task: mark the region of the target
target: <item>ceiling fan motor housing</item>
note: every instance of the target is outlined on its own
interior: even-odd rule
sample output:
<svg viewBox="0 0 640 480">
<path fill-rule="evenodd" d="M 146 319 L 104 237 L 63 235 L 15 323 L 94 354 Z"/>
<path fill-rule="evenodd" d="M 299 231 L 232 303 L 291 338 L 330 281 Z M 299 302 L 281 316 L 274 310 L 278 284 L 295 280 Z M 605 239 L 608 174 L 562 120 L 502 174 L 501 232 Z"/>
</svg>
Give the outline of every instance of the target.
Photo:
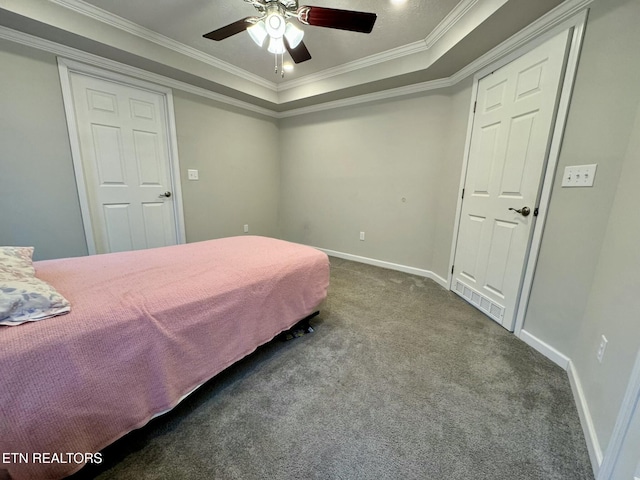
<svg viewBox="0 0 640 480">
<path fill-rule="evenodd" d="M 280 4 L 277 3 L 267 6 L 267 15 L 265 21 L 265 26 L 269 35 L 273 38 L 282 38 L 284 35 L 286 27 L 286 21 L 283 13 L 283 9 Z"/>
</svg>

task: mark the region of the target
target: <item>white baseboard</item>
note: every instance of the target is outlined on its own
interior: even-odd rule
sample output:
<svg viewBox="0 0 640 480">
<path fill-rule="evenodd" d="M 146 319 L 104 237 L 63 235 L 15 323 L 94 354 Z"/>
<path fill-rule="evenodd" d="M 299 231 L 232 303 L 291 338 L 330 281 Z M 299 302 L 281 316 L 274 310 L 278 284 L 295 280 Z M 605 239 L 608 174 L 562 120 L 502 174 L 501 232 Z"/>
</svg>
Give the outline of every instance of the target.
<svg viewBox="0 0 640 480">
<path fill-rule="evenodd" d="M 567 371 L 574 398 L 587 444 L 588 451 L 592 466 L 595 478 L 597 478 L 603 459 L 603 453 L 598 439 L 590 412 L 578 374 L 570 360 Z"/>
<path fill-rule="evenodd" d="M 518 335 L 520 339 L 565 370 L 567 370 L 570 360 L 569 358 L 551 346 L 536 337 L 525 330 L 521 330 Z"/>
<path fill-rule="evenodd" d="M 449 290 L 449 284 L 448 280 L 431 271 L 384 261 L 326 249 L 317 247 L 313 247 L 321 251 L 325 252 L 327 255 L 352 261 L 380 267 L 393 270 L 424 277 L 431 279 L 445 288 Z"/>
<path fill-rule="evenodd" d="M 603 460 L 603 454 L 595 429 L 592 418 L 580 380 L 576 370 L 569 358 L 554 348 L 525 330 L 521 330 L 518 336 L 523 341 L 559 366 L 567 371 L 568 376 L 576 406 L 585 438 L 591 463 L 594 473 L 596 478 Z"/>
</svg>

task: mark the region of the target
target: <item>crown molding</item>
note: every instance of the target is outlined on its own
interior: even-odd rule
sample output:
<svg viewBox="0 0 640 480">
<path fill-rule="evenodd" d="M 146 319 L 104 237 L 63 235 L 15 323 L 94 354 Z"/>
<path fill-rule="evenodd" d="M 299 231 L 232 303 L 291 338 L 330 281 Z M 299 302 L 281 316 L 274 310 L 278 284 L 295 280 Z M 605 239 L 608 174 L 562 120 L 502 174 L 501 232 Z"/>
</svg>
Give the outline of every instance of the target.
<svg viewBox="0 0 640 480">
<path fill-rule="evenodd" d="M 205 89 L 161 75 L 144 70 L 63 45 L 28 34 L 0 26 L 0 38 L 51 53 L 69 59 L 127 75 L 161 85 L 177 89 L 246 110 L 273 118 L 277 118 L 277 112 Z"/>
<path fill-rule="evenodd" d="M 370 56 L 294 80 L 277 84 L 205 53 L 201 51 L 153 31 L 81 0 L 48 0 L 54 3 L 75 12 L 94 19 L 179 53 L 220 69 L 275 92 L 281 92 L 372 66 L 392 60 L 424 51 L 428 49 L 457 23 L 480 0 L 462 0 L 438 25 L 426 39 L 422 40 Z"/>
<path fill-rule="evenodd" d="M 427 49 L 431 48 L 434 44 L 448 32 L 457 23 L 467 14 L 470 9 L 474 7 L 479 0 L 461 0 L 454 8 L 434 29 L 426 38 L 424 41 Z"/>
<path fill-rule="evenodd" d="M 336 108 L 340 108 L 418 93 L 453 86 L 472 75 L 523 47 L 530 42 L 552 31 L 574 26 L 583 21 L 586 14 L 586 8 L 594 0 L 567 0 L 491 50 L 449 77 L 374 93 L 357 96 L 345 99 L 287 111 L 278 114 L 277 118 L 284 118 L 327 110 Z M 463 0 L 456 8 L 461 7 L 464 3 L 467 11 L 479 0 Z M 462 17 L 458 14 L 458 20 Z"/>
<path fill-rule="evenodd" d="M 482 56 L 467 65 L 450 77 L 453 85 L 511 53 L 530 42 L 553 29 L 567 22 L 567 28 L 580 21 L 577 17 L 579 13 L 585 11 L 587 6 L 594 0 L 567 0 L 553 9 Z"/>
<path fill-rule="evenodd" d="M 138 37 L 209 65 L 275 92 L 277 91 L 277 84 L 208 54 L 158 33 L 97 7 L 80 0 L 49 0 L 49 1 L 67 9 L 127 32 Z"/>
<path fill-rule="evenodd" d="M 441 79 L 358 96 L 282 112 L 264 108 L 164 76 L 108 59 L 22 32 L 0 26 L 0 39 L 4 39 L 69 59 L 77 61 L 172 88 L 177 89 L 269 117 L 279 119 L 327 110 L 393 98 L 448 87 L 452 85 L 450 78 Z"/>
<path fill-rule="evenodd" d="M 265 108 L 167 77 L 107 59 L 70 47 L 1 26 L 0 27 L 0 38 L 75 60 L 190 93 L 245 110 L 276 119 L 286 118 L 338 108 L 342 108 L 454 86 L 461 81 L 500 59 L 514 54 L 514 52 L 528 43 L 555 29 L 569 28 L 581 21 L 587 13 L 586 8 L 594 0 L 566 0 L 566 1 L 496 47 L 449 77 L 421 83 L 319 104 L 281 112 Z M 71 0 L 49 0 L 57 2 Z"/>
<path fill-rule="evenodd" d="M 461 0 L 454 8 L 434 29 L 424 40 L 420 40 L 400 47 L 395 48 L 354 61 L 294 80 L 284 82 L 279 84 L 277 90 L 280 92 L 307 85 L 336 76 L 352 72 L 357 70 L 425 51 L 429 49 L 460 21 L 480 0 Z"/>
<path fill-rule="evenodd" d="M 352 97 L 341 100 L 326 102 L 321 104 L 289 110 L 278 114 L 276 118 L 284 118 L 296 116 L 328 110 L 346 107 L 404 96 L 449 87 L 453 85 L 449 76 L 448 78 L 439 79 L 415 84 Z"/>
<path fill-rule="evenodd" d="M 406 45 L 368 56 L 358 60 L 327 69 L 317 73 L 308 75 L 297 79 L 284 82 L 278 85 L 277 91 L 280 92 L 308 85 L 326 79 L 344 74 L 399 58 L 421 52 L 427 50 L 424 40 L 420 40 Z"/>
</svg>

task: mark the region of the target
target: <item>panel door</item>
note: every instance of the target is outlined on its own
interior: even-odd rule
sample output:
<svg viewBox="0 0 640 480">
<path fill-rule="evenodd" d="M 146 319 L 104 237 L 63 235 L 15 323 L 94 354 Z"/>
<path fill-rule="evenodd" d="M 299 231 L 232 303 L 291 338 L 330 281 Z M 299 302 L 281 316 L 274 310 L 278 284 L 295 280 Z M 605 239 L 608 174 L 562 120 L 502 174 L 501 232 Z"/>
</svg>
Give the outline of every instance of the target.
<svg viewBox="0 0 640 480">
<path fill-rule="evenodd" d="M 97 254 L 103 253 L 142 249 L 176 244 L 178 239 L 171 185 L 169 152 L 164 97 L 158 93 L 77 73 L 71 73 L 71 82 L 84 176 Z"/>
<path fill-rule="evenodd" d="M 568 33 L 564 32 L 480 80 L 478 84 L 475 112 L 454 265 L 452 290 L 460 295 L 506 328 L 512 330 L 534 219 L 534 214 L 547 157 L 568 42 Z M 527 207 L 530 212 L 519 213 L 515 210 Z"/>
</svg>

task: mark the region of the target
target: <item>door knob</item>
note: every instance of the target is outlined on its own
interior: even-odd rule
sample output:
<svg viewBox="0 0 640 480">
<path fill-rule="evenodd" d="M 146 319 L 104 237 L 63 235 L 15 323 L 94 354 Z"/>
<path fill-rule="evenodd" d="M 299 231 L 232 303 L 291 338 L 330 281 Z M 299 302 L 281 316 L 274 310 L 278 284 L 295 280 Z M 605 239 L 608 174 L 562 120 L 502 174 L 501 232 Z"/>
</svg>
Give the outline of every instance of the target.
<svg viewBox="0 0 640 480">
<path fill-rule="evenodd" d="M 163 194 L 161 194 L 160 193 L 159 198 L 167 198 L 171 197 L 172 193 L 168 191 Z"/>
<path fill-rule="evenodd" d="M 520 209 L 510 208 L 508 210 L 514 211 L 520 214 L 525 217 L 527 217 L 531 212 L 530 208 L 526 206 Z"/>
</svg>

